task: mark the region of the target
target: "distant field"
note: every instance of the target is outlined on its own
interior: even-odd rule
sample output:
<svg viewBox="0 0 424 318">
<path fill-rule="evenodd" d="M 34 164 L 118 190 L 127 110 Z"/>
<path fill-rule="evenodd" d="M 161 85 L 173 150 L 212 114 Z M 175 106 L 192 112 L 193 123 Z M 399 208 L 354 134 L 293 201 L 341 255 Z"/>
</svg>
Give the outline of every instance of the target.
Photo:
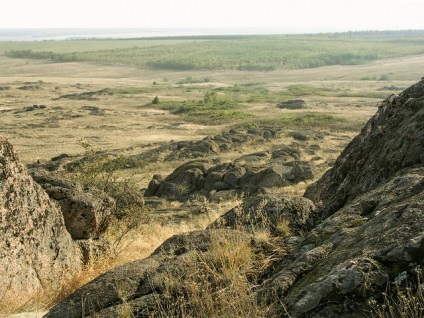
<svg viewBox="0 0 424 318">
<path fill-rule="evenodd" d="M 23 42 L 3 43 L 0 52 L 10 57 L 33 59 L 49 59 L 56 62 L 76 62 L 83 61 L 99 63 L 110 65 L 125 65 L 170 70 L 231 70 L 254 71 L 272 71 L 280 69 L 292 69 L 313 68 L 331 65 L 357 65 L 376 60 L 390 58 L 424 54 L 424 31 L 401 31 L 399 32 L 353 32 L 333 34 L 287 35 L 224 36 L 179 37 L 161 38 L 148 38 L 128 40 L 106 40 Z"/>
<path fill-rule="evenodd" d="M 140 47 L 148 47 L 162 45 L 167 45 L 180 44 L 186 42 L 192 42 L 193 40 L 187 40 L 179 38 L 174 39 L 170 38 L 157 39 L 153 38 L 147 39 L 121 39 L 123 40 L 115 39 L 71 40 L 65 40 L 59 41 L 55 40 L 37 41 L 7 42 L 0 42 L 0 54 L 14 50 L 18 51 L 31 49 L 34 52 L 71 53 L 76 52 L 97 51 L 130 48 L 135 46 Z"/>
</svg>

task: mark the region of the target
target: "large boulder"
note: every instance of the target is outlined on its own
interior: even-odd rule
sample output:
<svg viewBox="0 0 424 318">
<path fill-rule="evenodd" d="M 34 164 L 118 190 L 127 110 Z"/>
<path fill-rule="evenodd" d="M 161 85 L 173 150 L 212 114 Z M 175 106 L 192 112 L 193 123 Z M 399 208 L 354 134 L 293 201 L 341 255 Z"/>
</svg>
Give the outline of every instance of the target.
<svg viewBox="0 0 424 318">
<path fill-rule="evenodd" d="M 12 146 L 5 138 L 0 136 L 0 237 L 0 276 L 2 280 L 0 287 L 0 308 L 8 308 L 25 304 L 34 298 L 40 299 L 43 294 L 51 293 L 59 290 L 65 282 L 82 268 L 81 255 L 66 228 L 62 214 L 57 204 L 51 200 L 46 192 L 31 178 L 26 169 L 20 162 Z"/>
<path fill-rule="evenodd" d="M 306 105 L 305 101 L 300 99 L 295 99 L 297 100 L 292 100 L 284 101 L 278 104 L 277 107 L 281 109 L 302 109 L 307 108 Z"/>
<path fill-rule="evenodd" d="M 35 181 L 41 185 L 51 198 L 58 202 L 61 208 L 65 222 L 66 227 L 73 239 L 98 239 L 102 233 L 106 230 L 115 207 L 115 200 L 102 191 L 95 188 L 83 188 L 80 184 L 56 177 L 46 173 L 41 170 L 34 171 L 32 175 Z"/>
<path fill-rule="evenodd" d="M 149 184 L 145 192 L 145 197 L 155 196 L 176 199 L 185 198 L 194 191 L 202 189 L 205 183 L 205 175 L 210 163 L 206 161 L 193 161 L 182 165 L 165 178 L 160 175 L 155 175 Z"/>
</svg>

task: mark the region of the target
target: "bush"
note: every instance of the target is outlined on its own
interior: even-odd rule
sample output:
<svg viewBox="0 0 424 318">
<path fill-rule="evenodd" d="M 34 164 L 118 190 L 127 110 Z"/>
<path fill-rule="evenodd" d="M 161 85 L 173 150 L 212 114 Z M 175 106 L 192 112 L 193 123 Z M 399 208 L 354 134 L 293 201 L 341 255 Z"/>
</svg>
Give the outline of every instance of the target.
<svg viewBox="0 0 424 318">
<path fill-rule="evenodd" d="M 152 104 L 157 105 L 155 104 L 159 104 L 159 99 L 157 95 L 152 101 Z"/>
<path fill-rule="evenodd" d="M 85 155 L 78 163 L 70 167 L 74 179 L 85 187 L 94 187 L 105 192 L 116 200 L 116 207 L 115 216 L 120 218 L 144 207 L 144 200 L 142 194 L 137 188 L 135 182 L 128 179 L 119 180 L 117 174 L 120 170 L 126 168 L 126 158 L 122 156 L 112 159 L 109 158 L 100 152 L 95 152 L 88 143 L 81 141 L 81 145 L 85 148 Z"/>
</svg>

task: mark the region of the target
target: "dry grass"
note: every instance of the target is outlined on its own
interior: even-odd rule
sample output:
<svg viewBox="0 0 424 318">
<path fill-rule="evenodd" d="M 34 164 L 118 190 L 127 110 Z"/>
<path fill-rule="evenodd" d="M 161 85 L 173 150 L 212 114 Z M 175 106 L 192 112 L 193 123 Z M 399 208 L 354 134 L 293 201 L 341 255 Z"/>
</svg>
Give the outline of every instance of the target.
<svg viewBox="0 0 424 318">
<path fill-rule="evenodd" d="M 160 287 L 161 300 L 151 317 L 272 317 L 271 309 L 264 305 L 258 304 L 255 293 L 256 280 L 264 262 L 266 262 L 266 257 L 261 259 L 255 252 L 249 241 L 243 233 L 235 231 L 232 233 L 216 235 L 212 234 L 211 244 L 207 251 L 194 250 L 184 264 L 182 270 L 167 270 L 162 273 L 153 284 Z"/>
<path fill-rule="evenodd" d="M 396 286 L 396 290 L 392 293 L 389 289 L 386 293 L 383 293 L 383 303 L 378 303 L 373 300 L 370 304 L 372 308 L 372 317 L 377 318 L 420 318 L 424 317 L 424 291 L 422 271 L 418 269 L 415 282 L 407 283 L 405 288 L 401 288 L 400 286 Z"/>
</svg>

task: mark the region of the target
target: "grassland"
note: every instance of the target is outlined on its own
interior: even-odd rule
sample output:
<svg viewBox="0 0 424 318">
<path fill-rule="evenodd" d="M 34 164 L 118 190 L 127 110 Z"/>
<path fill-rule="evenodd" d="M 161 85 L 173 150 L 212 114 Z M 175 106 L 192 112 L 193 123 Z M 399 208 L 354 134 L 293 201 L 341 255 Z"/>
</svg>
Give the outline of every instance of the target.
<svg viewBox="0 0 424 318">
<path fill-rule="evenodd" d="M 245 154 L 268 149 L 283 144 L 306 148 L 316 146 L 323 167 L 328 168 L 342 149 L 376 111 L 380 101 L 392 93 L 398 93 L 421 78 L 424 61 L 424 37 L 422 33 L 374 33 L 319 35 L 214 37 L 119 40 L 53 41 L 0 43 L 0 133 L 11 141 L 24 163 L 45 162 L 61 154 L 79 156 L 85 153 L 84 144 L 108 154 L 131 155 L 141 153 L 172 141 L 199 140 L 235 127 L 279 127 L 283 132 L 280 137 L 267 143 L 250 144 L 220 155 L 222 162 L 228 161 Z M 97 271 L 86 273 L 75 286 L 82 284 L 101 272 L 127 261 L 145 257 L 170 235 L 204 227 L 215 217 L 237 203 L 233 202 L 217 205 L 207 204 L 209 214 L 194 215 L 179 202 L 169 202 L 162 212 L 154 212 L 121 245 L 113 260 L 104 261 Z M 145 188 L 153 175 L 171 173 L 181 162 L 152 162 L 144 166 L 119 171 L 119 180 L 130 180 L 139 188 Z M 311 131 L 321 132 L 322 138 L 301 143 L 289 136 L 292 131 Z M 278 109 L 277 104 L 294 99 L 303 99 L 306 105 L 304 109 Z M 295 189 L 274 189 L 283 193 L 300 194 L 307 185 L 303 184 Z M 127 223 L 115 222 L 111 236 L 116 238 Z"/>
</svg>

